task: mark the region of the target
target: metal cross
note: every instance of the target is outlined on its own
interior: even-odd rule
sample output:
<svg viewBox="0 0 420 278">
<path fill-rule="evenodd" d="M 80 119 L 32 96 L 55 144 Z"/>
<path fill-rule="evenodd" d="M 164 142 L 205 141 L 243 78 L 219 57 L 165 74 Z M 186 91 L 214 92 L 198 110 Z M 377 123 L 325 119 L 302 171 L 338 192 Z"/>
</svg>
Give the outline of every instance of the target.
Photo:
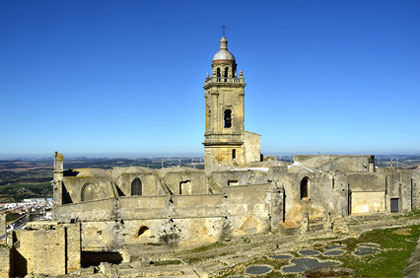
<svg viewBox="0 0 420 278">
<path fill-rule="evenodd" d="M 223 36 L 225 36 L 225 29 L 227 28 L 224 24 L 220 27 L 222 28 Z"/>
</svg>

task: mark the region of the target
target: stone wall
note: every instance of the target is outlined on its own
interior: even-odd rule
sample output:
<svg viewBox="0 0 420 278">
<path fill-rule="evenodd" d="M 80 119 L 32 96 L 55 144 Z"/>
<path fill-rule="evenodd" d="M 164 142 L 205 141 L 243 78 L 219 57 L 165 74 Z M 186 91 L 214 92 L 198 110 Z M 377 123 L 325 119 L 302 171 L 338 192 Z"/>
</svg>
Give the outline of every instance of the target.
<svg viewBox="0 0 420 278">
<path fill-rule="evenodd" d="M 28 226 L 28 230 L 19 230 L 13 231 L 13 246 L 11 254 L 12 265 L 11 269 L 14 277 L 19 276 L 23 276 L 31 273 L 37 275 L 63 275 L 69 272 L 80 268 L 81 264 L 80 231 L 80 224 L 68 224 L 64 225 L 53 222 L 48 223 L 44 222 L 40 224 L 32 223 Z"/>
<path fill-rule="evenodd" d="M 239 166 L 244 164 L 244 155 L 243 144 L 242 142 L 235 145 L 229 145 L 217 146 L 219 145 L 213 146 L 205 146 L 204 154 L 205 156 L 205 169 L 214 169 L 221 166 Z M 233 151 L 235 151 L 235 158 L 233 158 Z"/>
<path fill-rule="evenodd" d="M 6 230 L 6 214 L 4 213 L 0 213 L 0 245 L 2 245 L 6 244 L 7 237 Z"/>
<path fill-rule="evenodd" d="M 167 173 L 161 178 L 163 183 L 167 185 L 171 189 L 172 194 L 180 195 L 180 194 L 184 195 L 207 194 L 208 190 L 206 184 L 206 174 L 202 171 L 197 171 L 193 170 L 187 171 L 178 171 L 177 172 L 173 171 Z"/>
<path fill-rule="evenodd" d="M 94 196 L 93 199 L 101 199 L 114 198 L 115 196 L 112 181 L 108 177 L 74 176 L 70 176 L 68 177 L 64 177 L 63 184 L 70 196 L 72 203 L 78 203 L 82 202 L 82 191 L 84 191 L 84 188 L 89 185 L 92 186 L 92 190 L 90 190 L 90 196 Z M 87 198 L 88 194 L 85 193 L 85 200 L 90 200 L 91 198 Z"/>
<path fill-rule="evenodd" d="M 411 177 L 411 181 L 410 181 L 412 189 L 413 195 L 413 209 L 416 210 L 420 210 L 420 167 L 418 167 L 418 168 L 412 171 Z"/>
<path fill-rule="evenodd" d="M 187 247 L 214 242 L 224 237 L 231 237 L 254 233 L 260 233 L 270 229 L 270 212 L 281 210 L 272 196 L 280 193 L 276 191 L 273 192 L 271 183 L 256 185 L 238 186 L 226 188 L 224 194 L 178 195 L 154 197 L 141 196 L 137 197 L 121 197 L 117 200 L 101 200 L 57 207 L 54 213 L 55 217 L 61 221 L 70 221 L 77 218 L 81 223 L 82 251 L 113 251 L 123 249 L 125 245 L 142 244 L 168 244 L 175 247 Z M 273 204 L 278 207 L 272 209 Z"/>
<path fill-rule="evenodd" d="M 382 212 L 387 211 L 386 204 L 386 178 L 384 174 L 378 173 L 355 173 L 347 176 L 349 185 L 352 193 L 351 199 L 352 201 L 352 206 L 351 211 L 354 215 L 354 213 L 369 213 Z"/>
<path fill-rule="evenodd" d="M 260 135 L 252 132 L 246 131 L 245 130 L 243 134 L 244 142 L 243 148 L 244 158 L 244 163 L 248 163 L 260 161 L 261 154 L 260 145 Z"/>
<path fill-rule="evenodd" d="M 397 169 L 389 170 L 385 170 L 381 169 L 379 172 L 373 173 L 353 173 L 347 175 L 349 184 L 352 192 L 352 213 L 367 213 L 391 211 L 391 199 L 397 200 L 398 204 L 398 211 L 410 211 L 416 208 L 416 191 L 413 172 L 410 170 Z"/>
<path fill-rule="evenodd" d="M 63 182 L 71 187 L 75 203 L 56 206 L 54 210 L 54 219 L 63 223 L 80 222 L 81 247 L 74 254 L 82 252 L 118 252 L 122 254 L 131 253 L 126 250 L 145 250 L 151 246 L 169 246 L 173 248 L 188 248 L 229 238 L 255 234 L 280 229 L 289 222 L 293 226 L 315 223 L 329 222 L 324 227 L 331 228 L 331 219 L 348 215 L 349 213 L 390 211 L 391 198 L 400 198 L 400 210 L 409 210 L 416 205 L 418 176 L 407 170 L 370 172 L 367 164 L 372 160 L 370 156 L 313 156 L 311 157 L 298 157 L 298 161 L 291 165 L 283 162 L 271 161 L 251 163 L 246 167 L 222 167 L 212 171 L 204 171 L 179 167 L 155 170 L 138 167 L 116 168 L 111 170 L 79 169 L 80 176 L 65 176 Z M 88 181 L 96 181 L 106 198 L 80 202 L 80 188 Z M 131 196 L 131 182 L 137 178 L 141 179 L 143 194 L 139 196 Z M 74 262 L 74 270 L 78 267 L 80 260 L 77 256 Z M 305 190 L 302 184 L 306 185 L 307 192 L 302 195 Z"/>
<path fill-rule="evenodd" d="M 28 272 L 31 273 L 45 275 L 61 275 L 66 273 L 66 264 L 65 241 L 66 243 L 65 235 L 65 231 L 64 227 L 56 227 L 56 229 L 46 230 L 43 229 L 34 231 L 22 231 L 25 233 L 33 233 L 33 241 L 32 246 L 28 246 L 28 248 L 33 248 L 33 270 L 28 268 Z M 21 246 L 31 244 L 28 242 L 21 242 Z"/>
<path fill-rule="evenodd" d="M 142 184 L 142 196 L 156 196 L 160 195 L 161 190 L 160 189 L 159 178 L 155 175 L 149 170 L 148 172 L 140 171 L 134 172 L 128 171 L 130 172 L 123 173 L 116 177 L 114 183 L 123 194 L 118 194 L 124 196 L 132 196 L 131 187 L 131 183 L 135 180 L 133 179 L 139 178 Z"/>
<path fill-rule="evenodd" d="M 10 249 L 8 246 L 0 245 L 0 278 L 9 278 L 10 264 Z"/>
<path fill-rule="evenodd" d="M 385 206 L 386 202 L 385 191 L 371 192 L 366 192 L 360 191 L 358 192 L 352 192 L 352 206 L 351 210 L 353 214 L 358 213 L 370 213 L 383 212 L 387 210 Z"/>
<path fill-rule="evenodd" d="M 67 256 L 67 268 L 66 272 L 69 273 L 78 269 L 81 267 L 81 226 L 79 222 L 74 224 L 68 225 L 65 226 L 66 250 Z"/>
<path fill-rule="evenodd" d="M 295 155 L 293 158 L 294 162 L 299 162 L 306 166 L 319 169 L 323 171 L 332 171 L 339 170 L 345 172 L 369 172 L 369 164 L 371 160 L 371 156 L 366 155 L 358 156 L 329 155 Z"/>
</svg>

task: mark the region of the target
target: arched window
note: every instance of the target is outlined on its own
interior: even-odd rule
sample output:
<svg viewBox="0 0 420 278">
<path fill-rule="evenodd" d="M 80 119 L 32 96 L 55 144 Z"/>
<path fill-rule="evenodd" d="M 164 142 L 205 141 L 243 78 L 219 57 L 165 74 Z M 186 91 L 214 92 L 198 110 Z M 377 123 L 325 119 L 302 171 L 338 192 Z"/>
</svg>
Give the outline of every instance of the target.
<svg viewBox="0 0 420 278">
<path fill-rule="evenodd" d="M 86 184 L 82 187 L 81 194 L 81 200 L 82 202 L 87 201 L 98 199 L 98 195 L 96 191 L 95 186 L 92 184 Z"/>
<path fill-rule="evenodd" d="M 224 127 L 226 128 L 230 128 L 232 125 L 232 120 L 231 116 L 232 112 L 230 109 L 226 109 L 228 110 L 225 110 L 224 115 Z"/>
<path fill-rule="evenodd" d="M 218 81 L 220 81 L 221 76 L 221 72 L 220 68 L 217 68 L 217 74 L 216 72 L 217 80 Z"/>
<path fill-rule="evenodd" d="M 224 82 L 227 82 L 228 74 L 228 69 L 229 71 L 228 67 L 226 67 L 224 73 Z"/>
<path fill-rule="evenodd" d="M 142 194 L 142 183 L 140 179 L 138 178 L 136 178 L 132 181 L 131 186 L 131 195 L 134 196 L 141 196 Z"/>
<path fill-rule="evenodd" d="M 300 185 L 300 195 L 301 199 L 308 199 L 309 197 L 309 191 L 310 181 L 308 177 L 304 177 L 301 182 Z"/>
</svg>

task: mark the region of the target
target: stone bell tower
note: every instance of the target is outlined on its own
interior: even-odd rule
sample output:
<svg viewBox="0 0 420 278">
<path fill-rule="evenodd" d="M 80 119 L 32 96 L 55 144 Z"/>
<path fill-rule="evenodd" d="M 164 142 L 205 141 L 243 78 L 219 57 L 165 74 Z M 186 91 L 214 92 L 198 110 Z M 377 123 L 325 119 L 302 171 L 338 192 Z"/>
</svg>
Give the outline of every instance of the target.
<svg viewBox="0 0 420 278">
<path fill-rule="evenodd" d="M 244 89 L 246 85 L 244 79 L 242 71 L 237 75 L 237 66 L 234 55 L 228 51 L 227 44 L 227 39 L 223 36 L 220 42 L 220 49 L 213 57 L 211 78 L 207 73 L 204 87 L 205 93 L 206 125 L 204 147 L 206 169 L 219 166 L 241 166 L 248 162 L 259 161 L 260 157 L 260 143 L 259 134 L 244 131 Z"/>
</svg>

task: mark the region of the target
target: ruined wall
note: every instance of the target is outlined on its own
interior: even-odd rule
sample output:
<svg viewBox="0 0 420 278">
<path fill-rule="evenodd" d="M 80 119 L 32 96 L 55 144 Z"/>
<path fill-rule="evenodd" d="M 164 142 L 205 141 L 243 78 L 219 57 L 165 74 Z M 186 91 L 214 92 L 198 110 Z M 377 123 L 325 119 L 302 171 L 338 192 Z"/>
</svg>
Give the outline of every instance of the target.
<svg viewBox="0 0 420 278">
<path fill-rule="evenodd" d="M 397 199 L 398 203 L 398 211 L 411 211 L 414 207 L 413 200 L 414 190 L 412 182 L 412 171 L 398 170 L 392 173 L 385 173 L 387 193 L 386 204 L 387 211 L 391 211 L 391 199 Z"/>
<path fill-rule="evenodd" d="M 13 232 L 13 247 L 11 256 L 13 264 L 11 268 L 14 276 L 23 276 L 27 274 L 46 275 L 62 275 L 80 268 L 80 262 L 81 258 L 80 251 L 80 224 L 72 224 L 62 225 L 55 222 L 44 222 L 41 224 L 31 223 L 30 230 L 17 230 Z"/>
<path fill-rule="evenodd" d="M 285 221 L 299 224 L 304 218 L 308 218 L 313 221 L 322 219 L 327 215 L 344 216 L 348 214 L 348 186 L 344 176 L 339 176 L 338 174 L 303 171 L 300 170 L 295 172 L 291 172 L 279 176 L 276 180 L 277 184 L 283 186 L 285 197 L 284 201 L 285 205 Z M 307 182 L 307 193 L 308 197 L 302 198 L 302 183 L 306 178 Z"/>
<path fill-rule="evenodd" d="M 244 158 L 244 163 L 248 163 L 260 161 L 261 154 L 260 147 L 260 135 L 252 132 L 246 131 L 245 130 L 243 134 L 244 142 L 243 148 Z"/>
<path fill-rule="evenodd" d="M 33 248 L 33 270 L 28 269 L 29 273 L 48 275 L 61 275 L 66 273 L 65 238 L 65 232 L 63 227 L 58 227 L 54 230 L 45 230 L 27 231 L 23 231 L 26 232 L 33 233 L 33 241 L 32 246 L 28 246 L 27 248 Z M 27 241 L 21 244 L 29 244 Z"/>
<path fill-rule="evenodd" d="M 415 208 L 415 190 L 413 176 L 413 171 L 401 169 L 381 169 L 375 173 L 354 173 L 348 175 L 348 179 L 352 193 L 352 213 L 366 213 L 391 211 L 391 199 L 397 200 L 397 211 L 410 211 Z"/>
<path fill-rule="evenodd" d="M 62 201 L 63 193 L 63 188 L 62 184 L 63 176 L 63 155 L 59 153 L 55 152 L 54 155 L 53 182 L 52 180 L 53 188 L 53 202 L 54 206 L 60 205 L 63 204 L 63 199 Z"/>
<path fill-rule="evenodd" d="M 199 171 L 189 170 L 191 171 L 173 172 L 169 172 L 165 174 L 162 178 L 163 183 L 167 185 L 170 189 L 173 194 L 180 195 L 178 194 L 186 195 L 203 194 L 207 194 L 208 190 L 206 180 L 206 176 L 204 171 Z"/>
<path fill-rule="evenodd" d="M 222 197 L 221 195 L 203 195 L 199 196 L 179 195 L 175 195 L 170 198 L 166 197 L 124 197 L 119 200 L 119 213 L 113 216 L 116 221 L 111 221 L 106 217 L 103 219 L 96 218 L 82 223 L 82 247 L 84 251 L 94 251 L 117 250 L 126 245 L 154 243 L 152 244 L 173 244 L 178 247 L 193 246 L 219 240 L 220 226 L 218 223 L 222 216 L 221 209 L 219 208 Z"/>
<path fill-rule="evenodd" d="M 65 226 L 66 251 L 67 263 L 67 268 L 66 272 L 69 273 L 76 270 L 81 268 L 81 227 L 80 223 L 76 223 Z"/>
<path fill-rule="evenodd" d="M 386 182 L 385 175 L 378 173 L 356 173 L 347 175 L 348 180 L 352 194 L 351 198 L 352 202 L 352 207 L 351 209 L 352 213 L 363 213 L 382 212 L 386 211 Z"/>
<path fill-rule="evenodd" d="M 142 189 L 142 196 L 157 196 L 161 195 L 160 185 L 159 182 L 159 178 L 149 170 L 149 172 L 145 172 L 141 171 L 135 172 L 127 171 L 126 173 L 122 173 L 115 179 L 115 183 L 118 188 L 123 193 L 122 196 L 132 196 L 131 187 L 132 182 L 137 178 L 141 179 Z M 122 194 L 117 194 L 120 195 Z"/>
<path fill-rule="evenodd" d="M 99 199 L 114 198 L 115 196 L 111 180 L 107 177 L 100 177 L 78 176 L 72 176 L 70 177 L 64 177 L 63 183 L 67 192 L 68 192 L 73 203 L 78 203 L 82 202 L 82 192 L 85 186 L 90 185 L 94 188 L 90 193 L 94 199 Z M 88 199 L 85 193 L 85 200 Z"/>
<path fill-rule="evenodd" d="M 224 234 L 228 237 L 232 237 L 260 233 L 268 231 L 270 228 L 270 222 L 269 217 L 271 209 L 271 184 L 269 183 L 258 185 L 249 185 L 230 187 L 225 188 L 225 208 Z"/>
<path fill-rule="evenodd" d="M 261 170 L 250 170 L 246 168 L 237 169 L 228 171 L 224 170 L 225 171 L 213 171 L 210 175 L 208 179 L 216 183 L 222 187 L 235 186 L 240 185 L 244 185 L 261 184 L 266 183 L 274 179 L 274 177 L 278 172 L 269 171 L 273 169 L 265 168 L 261 168 Z"/>
<path fill-rule="evenodd" d="M 266 183 L 261 185 L 238 186 L 226 189 L 224 194 L 212 194 L 190 195 L 121 197 L 117 200 L 101 200 L 57 207 L 54 213 L 55 217 L 61 221 L 69 221 L 77 218 L 81 223 L 82 251 L 109 251 L 122 250 L 126 245 L 145 244 L 167 244 L 181 248 L 214 242 L 223 238 L 267 231 L 270 227 L 271 212 L 279 212 L 279 207 L 272 209 L 278 202 L 272 201 L 272 195 L 281 193 L 271 191 L 271 184 Z"/>
<path fill-rule="evenodd" d="M 360 192 L 352 192 L 352 214 L 363 213 L 368 213 L 383 212 L 387 210 L 385 206 L 386 202 L 385 191 L 373 192 L 364 192 L 358 191 Z"/>
<path fill-rule="evenodd" d="M 0 278 L 9 278 L 10 264 L 10 249 L 8 246 L 0 245 Z"/>
<path fill-rule="evenodd" d="M 56 221 L 63 221 L 70 222 L 73 218 L 73 220 L 84 221 L 92 221 L 106 219 L 112 219 L 114 216 L 114 203 L 117 201 L 114 199 L 108 199 L 102 200 L 90 201 L 82 203 L 74 204 L 69 204 L 56 207 L 53 212 L 53 219 Z"/>
<path fill-rule="evenodd" d="M 293 158 L 295 162 L 299 162 L 306 166 L 324 171 L 334 171 L 338 170 L 344 172 L 369 172 L 369 163 L 371 160 L 371 156 L 352 156 L 330 155 L 323 155 L 319 156 L 315 155 L 295 155 Z"/>
<path fill-rule="evenodd" d="M 35 251 L 33 243 L 34 241 L 34 231 L 14 230 L 12 235 L 13 239 L 13 245 L 11 257 L 12 265 L 12 272 L 15 277 L 24 276 L 29 273 L 33 273 L 34 267 L 34 262 L 33 264 L 34 256 L 34 251 Z"/>
<path fill-rule="evenodd" d="M 353 192 L 357 192 L 361 191 L 366 192 L 379 192 L 377 191 L 383 192 L 386 190 L 385 185 L 385 175 L 380 173 L 353 173 L 351 174 L 347 174 L 348 182 L 352 191 Z"/>
<path fill-rule="evenodd" d="M 90 191 L 84 197 L 84 202 L 95 200 L 132 196 L 132 183 L 135 179 L 139 179 L 141 186 L 141 193 L 136 194 L 140 196 L 160 196 L 168 194 L 184 194 L 188 195 L 199 194 L 206 194 L 209 192 L 207 186 L 205 171 L 185 168 L 174 168 L 155 170 L 138 167 L 129 167 L 125 168 L 115 168 L 111 170 L 95 169 L 76 169 L 65 173 L 61 183 L 63 187 L 62 193 L 63 195 L 63 200 L 62 204 L 67 204 L 72 203 L 74 204 L 82 202 L 82 196 L 87 184 L 91 187 Z M 65 199 L 71 200 L 66 203 Z M 68 198 L 64 197 L 67 193 Z"/>
</svg>

